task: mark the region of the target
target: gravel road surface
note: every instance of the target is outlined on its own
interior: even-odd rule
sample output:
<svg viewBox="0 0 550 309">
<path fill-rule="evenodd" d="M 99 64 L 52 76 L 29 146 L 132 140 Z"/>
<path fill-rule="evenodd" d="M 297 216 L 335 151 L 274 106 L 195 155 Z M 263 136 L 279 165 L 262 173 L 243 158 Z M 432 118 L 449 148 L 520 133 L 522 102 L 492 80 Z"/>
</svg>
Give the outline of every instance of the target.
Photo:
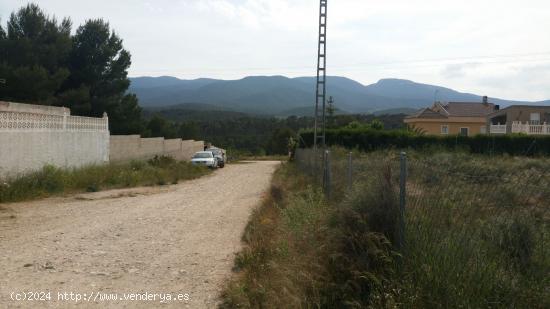
<svg viewBox="0 0 550 309">
<path fill-rule="evenodd" d="M 205 177 L 170 186 L 115 190 L 30 202 L 0 205 L 0 308 L 69 308 L 73 307 L 90 308 L 216 308 L 220 290 L 230 274 L 235 254 L 241 247 L 240 237 L 253 208 L 258 205 L 263 194 L 267 192 L 272 175 L 279 162 L 253 162 L 229 165 Z M 12 298 L 44 299 L 13 301 Z"/>
</svg>

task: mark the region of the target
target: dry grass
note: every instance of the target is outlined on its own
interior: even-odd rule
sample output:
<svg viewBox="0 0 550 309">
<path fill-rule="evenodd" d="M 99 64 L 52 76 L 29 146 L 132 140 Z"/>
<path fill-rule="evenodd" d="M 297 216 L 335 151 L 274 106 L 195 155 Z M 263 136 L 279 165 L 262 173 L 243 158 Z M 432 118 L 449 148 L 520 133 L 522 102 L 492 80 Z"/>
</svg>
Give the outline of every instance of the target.
<svg viewBox="0 0 550 309">
<path fill-rule="evenodd" d="M 363 222 L 364 212 L 351 203 L 339 209 L 325 200 L 323 193 L 309 185 L 310 180 L 298 171 L 295 165 L 285 164 L 277 171 L 269 194 L 261 205 L 253 214 L 243 236 L 246 246 L 237 257 L 235 261 L 235 277 L 228 283 L 223 295 L 223 308 L 293 308 L 326 307 L 330 308 L 349 307 L 359 307 L 373 294 L 378 295 L 384 275 L 390 272 L 393 259 L 390 243 L 382 233 L 373 231 Z M 368 284 L 367 289 L 355 284 L 356 281 Z M 366 251 L 357 251 L 360 247 Z"/>
<path fill-rule="evenodd" d="M 495 157 L 437 151 L 409 153 L 409 176 L 404 234 L 397 219 L 399 155 L 397 151 L 383 151 L 354 154 L 353 187 L 349 189 L 346 174 L 347 151 L 336 149 L 332 155 L 333 191 L 332 199 L 328 202 L 317 188 L 320 182 L 305 175 L 312 171 L 312 160 L 298 158 L 298 164 L 287 163 L 277 171 L 270 194 L 252 216 L 243 238 L 247 245 L 235 261 L 236 275 L 228 284 L 223 296 L 223 308 L 397 308 L 547 308 L 550 304 L 550 253 L 548 243 L 550 239 L 550 159 L 501 156 Z M 403 247 L 396 246 L 397 238 L 404 239 Z M 317 177 L 322 173 L 310 173 Z"/>
<path fill-rule="evenodd" d="M 243 241 L 247 244 L 235 259 L 235 277 L 228 283 L 223 295 L 223 308 L 297 308 L 312 303 L 320 303 L 318 289 L 315 283 L 320 281 L 317 277 L 322 275 L 321 268 L 323 252 L 320 238 L 323 233 L 319 230 L 320 222 L 325 215 L 323 211 L 325 205 L 321 194 L 306 186 L 306 178 L 297 174 L 293 166 L 285 163 L 275 174 L 270 192 L 261 205 L 252 215 L 249 223 L 243 235 Z M 296 207 L 297 203 L 308 208 Z"/>
<path fill-rule="evenodd" d="M 108 189 L 173 184 L 177 183 L 182 180 L 197 178 L 210 172 L 207 168 L 193 165 L 188 162 L 176 161 L 169 157 L 156 157 L 147 161 L 134 161 L 127 163 L 90 166 L 76 169 L 62 169 L 51 166 L 45 166 L 42 170 L 0 183 L 0 203 L 28 200 L 69 193 L 92 192 Z"/>
</svg>

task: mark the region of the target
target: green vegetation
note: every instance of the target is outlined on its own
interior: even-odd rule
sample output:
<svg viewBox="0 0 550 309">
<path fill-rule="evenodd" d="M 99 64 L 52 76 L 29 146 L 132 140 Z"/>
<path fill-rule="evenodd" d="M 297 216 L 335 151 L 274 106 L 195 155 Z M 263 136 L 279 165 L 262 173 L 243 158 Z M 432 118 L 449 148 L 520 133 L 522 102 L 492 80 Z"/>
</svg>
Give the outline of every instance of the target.
<svg viewBox="0 0 550 309">
<path fill-rule="evenodd" d="M 327 144 L 365 151 L 381 150 L 391 148 L 403 149 L 407 148 L 418 149 L 437 148 L 449 150 L 467 150 L 473 153 L 482 154 L 535 155 L 550 155 L 550 136 L 537 136 L 521 134 L 497 135 L 478 135 L 471 137 L 453 135 L 445 136 L 426 135 L 406 130 L 381 130 L 380 123 L 377 122 L 376 127 L 372 125 L 368 126 L 352 124 L 346 126 L 327 130 L 326 135 Z M 313 132 L 309 130 L 300 133 L 300 140 L 303 147 L 311 147 L 313 143 Z"/>
<path fill-rule="evenodd" d="M 501 156 L 497 158 L 460 152 L 409 152 L 409 172 L 404 234 L 400 228 L 398 175 L 400 159 L 395 151 L 379 151 L 355 155 L 353 188 L 347 186 L 346 151 L 334 149 L 331 157 L 333 177 L 331 199 L 327 200 L 319 189 L 319 179 L 312 172 L 312 153 L 299 153 L 295 163 L 284 164 L 276 173 L 270 194 L 252 217 L 243 237 L 246 245 L 235 261 L 236 275 L 224 291 L 224 307 L 267 308 L 287 307 L 360 308 L 368 307 L 379 308 L 546 308 L 550 306 L 550 247 L 550 228 L 549 187 L 550 159 Z M 403 248 L 396 245 L 402 234 L 404 238 Z"/>
<path fill-rule="evenodd" d="M 127 163 L 91 166 L 77 169 L 62 169 L 51 166 L 46 166 L 40 171 L 31 173 L 15 179 L 0 183 L 0 203 L 7 202 L 14 202 L 38 198 L 67 193 L 84 192 L 93 192 L 105 189 L 174 184 L 181 180 L 193 179 L 209 173 L 208 168 L 195 166 L 187 162 L 177 161 L 169 157 L 162 156 L 146 161 L 134 161 Z"/>
<path fill-rule="evenodd" d="M 271 108 L 280 108 L 283 100 L 303 100 L 296 97 L 283 98 L 279 95 L 267 96 L 257 96 L 257 89 L 273 83 L 291 86 L 297 83 L 306 89 L 313 85 L 301 79 L 291 80 L 281 77 L 263 77 L 242 79 L 244 89 L 238 95 L 248 92 L 256 107 L 246 113 L 227 110 L 226 106 L 239 104 L 224 104 L 220 107 L 201 103 L 190 103 L 163 108 L 157 107 L 144 111 L 140 108 L 136 95 L 129 92 L 130 80 L 127 75 L 131 62 L 131 53 L 124 48 L 122 40 L 105 20 L 99 19 L 88 20 L 74 31 L 70 18 L 64 18 L 60 21 L 45 13 L 37 4 L 29 4 L 10 14 L 5 27 L 0 26 L 0 77 L 7 82 L 0 86 L 0 100 L 36 104 L 69 107 L 74 115 L 101 117 L 105 111 L 109 117 L 109 127 L 112 134 L 140 134 L 144 137 L 159 137 L 204 140 L 226 149 L 246 152 L 250 155 L 282 155 L 288 152 L 286 146 L 288 137 L 295 136 L 299 130 L 313 127 L 313 117 L 290 117 L 285 119 L 268 116 L 264 113 Z M 351 122 L 365 123 L 374 120 L 373 115 L 339 115 L 331 113 L 329 121 L 331 127 L 342 127 Z M 159 91 L 158 95 L 166 94 L 167 88 L 149 87 L 155 83 L 154 79 L 139 80 L 135 82 L 143 87 L 132 88 L 147 98 Z M 385 127 L 390 129 L 402 127 L 402 115 L 379 116 Z M 210 85 L 214 80 L 202 79 L 188 82 L 196 89 Z M 331 78 L 336 83 L 345 83 L 349 89 L 364 87 L 347 79 Z M 209 94 L 217 93 L 223 98 L 229 97 L 223 93 L 205 91 Z M 175 83 L 174 78 L 165 78 L 169 84 Z M 269 93 L 278 91 L 279 87 L 269 88 Z M 344 91 L 339 97 L 345 98 L 350 92 Z M 266 98 L 277 103 L 271 105 Z"/>
<path fill-rule="evenodd" d="M 550 187 L 550 161 L 546 158 L 532 158 L 502 156 L 494 157 L 478 156 L 465 153 L 435 153 L 429 156 L 412 152 L 410 156 L 409 177 L 409 188 L 405 235 L 406 245 L 403 251 L 404 261 L 398 286 L 404 290 L 395 296 L 396 301 L 416 307 L 432 306 L 481 308 L 485 307 L 546 308 L 550 306 L 550 276 L 550 250 L 548 246 L 550 239 Z"/>
<path fill-rule="evenodd" d="M 69 18 L 65 18 L 60 22 L 44 13 L 36 4 L 29 4 L 10 15 L 7 24 L 7 32 L 0 25 L 0 78 L 5 79 L 6 83 L 0 87 L 0 100 L 46 105 L 70 107 L 73 114 L 85 116 L 101 117 L 105 111 L 109 114 L 110 131 L 115 134 L 141 133 L 142 129 L 141 109 L 135 95 L 126 93 L 130 84 L 127 71 L 131 63 L 130 53 L 123 48 L 122 41 L 110 28 L 109 24 L 102 19 L 88 20 L 76 29 L 76 33 L 71 35 L 72 23 Z"/>
<path fill-rule="evenodd" d="M 261 207 L 255 210 L 243 235 L 246 246 L 235 259 L 236 276 L 228 285 L 223 296 L 223 308 L 297 308 L 304 304 L 312 304 L 319 303 L 314 291 L 308 292 L 308 290 L 317 290 L 318 278 L 326 274 L 320 263 L 326 255 L 322 253 L 325 233 L 319 227 L 325 212 L 329 210 L 320 192 L 311 187 L 306 187 L 306 178 L 298 173 L 292 165 L 286 164 L 276 171 L 269 196 L 266 197 Z"/>
<path fill-rule="evenodd" d="M 215 115 L 216 111 L 204 111 L 195 113 L 209 115 L 202 117 L 197 115 L 197 120 L 190 121 L 185 117 L 179 117 L 176 110 L 168 109 L 161 112 L 153 113 L 147 113 L 149 121 L 146 126 L 147 131 L 143 136 L 172 138 L 179 137 L 186 139 L 205 140 L 225 149 L 248 156 L 277 155 L 288 155 L 288 137 L 296 138 L 296 132 L 313 126 L 313 117 L 290 117 L 282 119 L 270 117 L 243 116 L 232 118 L 226 118 L 222 115 L 218 120 Z M 397 129 L 403 126 L 402 119 L 404 115 L 385 115 L 377 117 L 370 115 L 335 115 L 330 122 L 336 127 L 347 126 L 362 127 L 369 127 L 373 124 L 378 128 Z M 169 121 L 166 117 L 171 117 Z"/>
</svg>

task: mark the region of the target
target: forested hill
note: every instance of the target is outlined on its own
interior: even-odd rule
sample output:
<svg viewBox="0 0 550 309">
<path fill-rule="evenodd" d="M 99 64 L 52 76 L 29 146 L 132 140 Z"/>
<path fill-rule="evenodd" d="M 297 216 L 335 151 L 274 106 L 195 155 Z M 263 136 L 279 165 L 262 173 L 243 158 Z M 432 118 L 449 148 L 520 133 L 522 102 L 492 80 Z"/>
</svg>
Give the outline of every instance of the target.
<svg viewBox="0 0 550 309">
<path fill-rule="evenodd" d="M 143 107 L 155 107 L 184 104 L 192 104 L 196 106 L 207 103 L 210 108 L 246 113 L 283 116 L 294 115 L 310 115 L 312 111 L 311 107 L 313 103 L 315 79 L 311 77 L 288 78 L 283 76 L 252 76 L 237 80 L 225 80 L 207 79 L 185 80 L 165 76 L 163 77 L 141 77 L 131 78 L 131 85 L 129 91 L 135 93 Z M 370 113 L 382 110 L 407 108 L 416 109 L 432 104 L 435 94 L 438 101 L 460 101 L 481 102 L 482 94 L 462 93 L 448 88 L 398 79 L 383 79 L 374 84 L 366 85 L 344 77 L 327 77 L 327 94 L 334 97 L 336 107 L 343 113 Z M 504 106 L 512 104 L 550 104 L 550 101 L 540 102 L 514 101 L 491 98 L 491 102 Z"/>
</svg>

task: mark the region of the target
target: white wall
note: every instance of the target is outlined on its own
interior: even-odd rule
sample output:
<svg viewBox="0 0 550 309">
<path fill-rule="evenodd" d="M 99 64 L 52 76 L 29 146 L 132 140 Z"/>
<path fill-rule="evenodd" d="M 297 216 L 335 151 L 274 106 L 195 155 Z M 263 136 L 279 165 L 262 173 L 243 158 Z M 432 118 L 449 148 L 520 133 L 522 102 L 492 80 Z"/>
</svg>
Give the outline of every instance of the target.
<svg viewBox="0 0 550 309">
<path fill-rule="evenodd" d="M 178 160 L 190 160 L 194 153 L 203 150 L 204 142 L 190 140 L 155 138 L 142 138 L 138 135 L 110 136 L 108 128 L 108 119 L 106 115 L 102 118 L 71 116 L 68 108 L 25 104 L 0 101 L 0 179 L 14 177 L 32 171 L 38 170 L 47 164 L 65 168 L 80 167 L 87 165 L 129 161 L 135 159 L 148 159 L 158 155 L 170 156 Z"/>
<path fill-rule="evenodd" d="M 109 140 L 108 117 L 98 118 L 71 116 L 68 109 L 60 107 L 48 107 L 7 102 L 0 102 L 0 178 L 14 177 L 27 172 L 38 170 L 47 164 L 65 168 L 78 167 L 94 164 L 102 164 L 109 162 Z"/>
<path fill-rule="evenodd" d="M 41 169 L 46 164 L 53 165 L 59 167 L 79 167 L 87 165 L 108 163 L 109 159 L 109 132 L 57 132 L 0 132 L 0 177 L 16 176 L 23 173 Z"/>
</svg>

